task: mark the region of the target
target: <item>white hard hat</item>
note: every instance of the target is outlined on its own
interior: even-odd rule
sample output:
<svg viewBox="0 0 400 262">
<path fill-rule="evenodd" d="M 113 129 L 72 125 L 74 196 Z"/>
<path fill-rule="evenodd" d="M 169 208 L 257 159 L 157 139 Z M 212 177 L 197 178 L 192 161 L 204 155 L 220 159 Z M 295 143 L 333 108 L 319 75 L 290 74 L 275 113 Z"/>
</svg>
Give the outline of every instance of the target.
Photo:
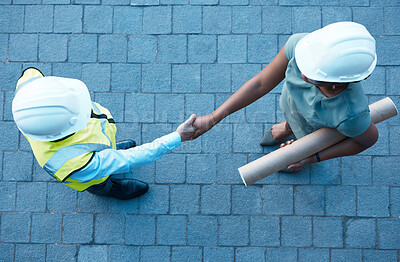
<svg viewBox="0 0 400 262">
<path fill-rule="evenodd" d="M 26 136 L 36 141 L 44 142 L 57 140 L 83 129 L 89 121 L 91 113 L 91 101 L 89 92 L 85 84 L 79 80 L 59 77 L 44 77 L 35 80 L 21 87 L 17 92 L 12 103 L 12 110 L 14 119 L 20 131 Z"/>
<path fill-rule="evenodd" d="M 338 22 L 326 26 L 307 35 L 300 40 L 296 46 L 295 51 L 295 59 L 299 69 L 307 78 L 318 81 L 329 82 L 353 82 L 362 80 L 369 76 L 375 68 L 377 60 L 375 44 L 375 40 L 363 25 L 353 22 Z"/>
</svg>

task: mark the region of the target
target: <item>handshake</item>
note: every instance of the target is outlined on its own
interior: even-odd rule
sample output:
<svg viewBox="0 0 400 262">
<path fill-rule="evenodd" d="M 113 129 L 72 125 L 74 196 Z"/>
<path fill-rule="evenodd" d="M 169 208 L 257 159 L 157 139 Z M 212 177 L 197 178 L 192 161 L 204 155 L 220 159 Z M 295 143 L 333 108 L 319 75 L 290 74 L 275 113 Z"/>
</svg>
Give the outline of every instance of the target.
<svg viewBox="0 0 400 262">
<path fill-rule="evenodd" d="M 176 129 L 176 132 L 181 136 L 181 140 L 182 142 L 190 140 L 192 140 L 194 135 L 196 131 L 196 129 L 193 125 L 193 124 L 196 119 L 197 118 L 195 114 L 192 114 L 189 118 Z"/>
<path fill-rule="evenodd" d="M 182 142 L 191 140 L 195 139 L 212 128 L 215 124 L 211 115 L 204 116 L 198 117 L 194 114 L 192 114 L 189 118 L 176 129 L 176 132 L 181 136 L 181 140 Z"/>
</svg>

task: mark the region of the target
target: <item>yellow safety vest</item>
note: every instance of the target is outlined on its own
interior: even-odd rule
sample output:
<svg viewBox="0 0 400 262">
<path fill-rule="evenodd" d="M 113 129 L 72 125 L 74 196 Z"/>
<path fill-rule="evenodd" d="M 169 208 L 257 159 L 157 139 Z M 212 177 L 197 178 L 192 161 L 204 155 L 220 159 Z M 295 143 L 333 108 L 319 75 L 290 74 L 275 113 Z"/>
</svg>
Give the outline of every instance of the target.
<svg viewBox="0 0 400 262">
<path fill-rule="evenodd" d="M 86 182 L 69 178 L 72 174 L 82 169 L 92 160 L 94 153 L 106 149 L 116 149 L 115 139 L 116 131 L 115 123 L 109 111 L 105 108 L 96 103 L 92 102 L 92 111 L 90 120 L 85 128 L 63 139 L 50 142 L 39 142 L 26 137 L 39 164 L 42 167 L 51 175 L 68 186 L 78 191 L 83 191 L 93 185 L 99 184 L 106 180 L 108 176 Z M 38 78 L 43 77 L 40 71 L 34 68 L 30 68 L 26 70 L 18 81 L 16 88 L 17 90 L 28 83 L 33 81 Z"/>
</svg>

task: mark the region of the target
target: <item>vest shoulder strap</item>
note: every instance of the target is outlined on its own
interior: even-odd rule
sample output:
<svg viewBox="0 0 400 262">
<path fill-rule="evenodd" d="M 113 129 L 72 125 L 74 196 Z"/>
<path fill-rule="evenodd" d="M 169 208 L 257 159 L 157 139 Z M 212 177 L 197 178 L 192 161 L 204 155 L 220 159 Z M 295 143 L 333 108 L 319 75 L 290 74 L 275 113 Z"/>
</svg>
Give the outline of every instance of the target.
<svg viewBox="0 0 400 262">
<path fill-rule="evenodd" d="M 41 71 L 36 68 L 32 67 L 29 67 L 23 71 L 21 76 L 18 80 L 16 87 L 16 91 L 20 90 L 20 88 L 21 88 L 27 84 L 39 78 L 45 77 L 44 76 L 41 72 Z"/>
</svg>

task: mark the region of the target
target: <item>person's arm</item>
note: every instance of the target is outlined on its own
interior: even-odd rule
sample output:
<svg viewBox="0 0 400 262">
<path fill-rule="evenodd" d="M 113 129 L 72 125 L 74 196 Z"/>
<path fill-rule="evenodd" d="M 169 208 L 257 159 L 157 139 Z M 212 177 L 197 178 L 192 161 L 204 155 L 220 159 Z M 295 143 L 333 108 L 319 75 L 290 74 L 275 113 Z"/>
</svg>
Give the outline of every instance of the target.
<svg viewBox="0 0 400 262">
<path fill-rule="evenodd" d="M 198 117 L 193 124 L 196 130 L 196 132 L 192 139 L 194 139 L 205 133 L 227 116 L 249 105 L 271 91 L 273 89 L 285 78 L 285 72 L 287 67 L 288 61 L 285 55 L 285 45 L 273 60 L 259 73 L 248 81 L 242 86 L 229 98 L 219 107 L 209 115 Z"/>
<path fill-rule="evenodd" d="M 378 131 L 374 123 L 372 121 L 370 125 L 365 132 L 358 136 L 350 138 L 349 137 L 342 141 L 326 149 L 319 152 L 320 161 L 328 160 L 334 158 L 355 155 L 367 149 L 376 143 L 378 139 L 379 135 Z M 315 154 L 305 159 L 296 163 L 289 165 L 289 169 L 297 170 L 306 164 L 319 162 L 318 161 Z"/>
<path fill-rule="evenodd" d="M 76 180 L 83 181 L 87 181 L 107 176 L 108 175 L 126 173 L 130 172 L 132 168 L 144 166 L 155 161 L 165 154 L 179 146 L 181 143 L 190 139 L 194 133 L 194 129 L 192 125 L 197 116 L 193 115 L 191 117 L 179 126 L 175 132 L 169 134 L 154 140 L 153 142 L 144 144 L 127 150 L 121 150 L 107 149 L 99 152 L 95 152 L 91 161 L 81 170 L 73 174 L 70 178 Z"/>
</svg>

